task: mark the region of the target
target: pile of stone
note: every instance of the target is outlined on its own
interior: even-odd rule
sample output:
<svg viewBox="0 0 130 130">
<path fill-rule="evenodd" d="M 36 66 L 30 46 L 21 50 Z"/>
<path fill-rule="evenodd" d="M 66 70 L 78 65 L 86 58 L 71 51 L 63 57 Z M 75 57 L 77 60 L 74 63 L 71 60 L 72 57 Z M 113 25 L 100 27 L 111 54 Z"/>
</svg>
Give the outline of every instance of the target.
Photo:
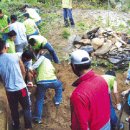
<svg viewBox="0 0 130 130">
<path fill-rule="evenodd" d="M 127 34 L 113 31 L 112 29 L 103 29 L 99 27 L 88 32 L 81 37 L 76 35 L 73 41 L 73 46 L 78 49 L 82 49 L 87 51 L 88 52 L 93 54 L 97 57 L 104 58 L 104 59 L 108 59 L 111 63 L 115 64 L 124 60 L 127 61 L 129 61 L 130 60 L 130 56 L 129 51 L 130 53 L 130 49 L 129 42 L 130 44 L 129 36 Z"/>
</svg>

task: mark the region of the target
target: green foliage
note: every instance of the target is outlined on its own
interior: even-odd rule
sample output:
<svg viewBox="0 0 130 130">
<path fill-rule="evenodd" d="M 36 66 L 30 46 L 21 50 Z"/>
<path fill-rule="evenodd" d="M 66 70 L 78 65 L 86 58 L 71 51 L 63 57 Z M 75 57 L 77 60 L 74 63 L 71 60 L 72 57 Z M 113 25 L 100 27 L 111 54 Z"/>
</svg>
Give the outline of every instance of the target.
<svg viewBox="0 0 130 130">
<path fill-rule="evenodd" d="M 128 29 L 127 34 L 129 34 L 130 36 L 130 29 Z"/>
<path fill-rule="evenodd" d="M 98 58 L 99 59 L 93 59 L 92 62 L 92 67 L 95 68 L 98 66 L 100 66 L 104 67 L 109 70 L 113 69 L 114 68 L 114 64 L 113 64 L 106 60 Z"/>
<path fill-rule="evenodd" d="M 70 37 L 70 33 L 66 28 L 64 31 L 63 29 L 62 36 L 63 38 L 68 39 L 69 35 Z"/>
<path fill-rule="evenodd" d="M 84 22 L 80 22 L 76 24 L 78 25 L 77 26 L 82 30 L 86 30 L 86 26 Z"/>
<path fill-rule="evenodd" d="M 130 20 L 127 21 L 127 22 L 130 27 Z"/>
</svg>

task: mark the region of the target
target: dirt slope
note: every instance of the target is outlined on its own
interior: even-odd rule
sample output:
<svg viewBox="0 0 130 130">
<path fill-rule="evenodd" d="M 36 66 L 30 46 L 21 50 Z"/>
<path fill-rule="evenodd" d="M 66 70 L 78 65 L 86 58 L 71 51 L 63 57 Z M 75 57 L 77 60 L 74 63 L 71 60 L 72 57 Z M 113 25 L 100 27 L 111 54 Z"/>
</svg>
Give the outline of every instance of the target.
<svg viewBox="0 0 130 130">
<path fill-rule="evenodd" d="M 59 108 L 58 109 L 54 106 L 53 101 L 54 92 L 53 90 L 49 90 L 46 95 L 47 97 L 46 102 L 44 106 L 43 119 L 43 123 L 44 124 L 40 125 L 33 124 L 33 130 L 66 130 L 70 130 L 70 104 L 69 99 L 71 94 L 74 89 L 71 85 L 73 81 L 77 78 L 72 72 L 71 68 L 69 67 L 71 66 L 66 63 L 63 63 L 63 64 L 55 66 L 58 72 L 58 75 L 61 80 L 62 81 L 64 85 L 63 84 L 65 91 L 64 89 L 63 96 L 63 101 Z M 119 92 L 122 92 L 120 91 L 124 90 L 128 88 L 124 85 L 125 74 L 117 73 L 118 84 L 119 88 Z M 99 68 L 94 68 L 95 72 L 99 74 L 104 74 L 105 70 L 106 69 L 102 68 L 98 67 Z M 3 93 L 2 96 L 4 96 L 4 100 L 6 100 L 5 95 L 3 92 L 3 89 L 0 89 L 0 93 Z M 4 116 L 0 116 L 0 121 L 2 117 L 3 122 L 7 118 Z M 24 130 L 23 127 L 23 120 L 21 117 L 21 122 L 22 130 Z M 33 93 L 34 93 L 34 89 L 32 92 L 32 97 L 33 101 L 35 101 Z M 124 114 L 123 112 L 123 123 L 126 116 L 125 112 Z M 127 127 L 128 124 L 125 123 L 125 130 L 128 130 Z M 2 108 L 1 106 L 0 108 Z M 34 105 L 34 102 L 33 103 Z"/>
</svg>

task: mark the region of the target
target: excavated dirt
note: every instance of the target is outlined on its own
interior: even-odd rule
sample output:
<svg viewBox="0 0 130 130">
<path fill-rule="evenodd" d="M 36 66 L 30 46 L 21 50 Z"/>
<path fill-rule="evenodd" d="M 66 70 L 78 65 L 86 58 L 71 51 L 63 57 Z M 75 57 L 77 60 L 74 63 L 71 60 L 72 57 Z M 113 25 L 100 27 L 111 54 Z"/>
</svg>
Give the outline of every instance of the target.
<svg viewBox="0 0 130 130">
<path fill-rule="evenodd" d="M 55 65 L 59 79 L 63 82 L 64 91 L 63 92 L 63 101 L 59 108 L 56 108 L 53 103 L 54 90 L 49 90 L 46 95 L 47 99 L 46 98 L 46 102 L 44 105 L 43 120 L 43 124 L 39 125 L 33 124 L 33 130 L 70 130 L 70 104 L 69 100 L 70 96 L 74 89 L 71 85 L 73 81 L 77 78 L 73 73 L 70 66 L 66 63 L 62 63 L 61 65 Z M 5 126 L 5 122 L 7 118 L 5 115 L 7 115 L 6 111 L 5 111 L 6 109 L 2 107 L 5 107 L 5 104 L 2 105 L 2 101 L 6 103 L 6 98 L 5 93 L 3 88 L 1 88 L 0 91 L 2 97 L 0 101 L 0 111 L 2 108 L 2 115 L 0 112 L 0 116 L 1 128 L 3 127 L 1 126 Z M 127 89 L 128 88 L 124 83 L 126 75 L 126 73 L 121 72 L 117 72 L 117 77 L 119 92 L 123 92 L 122 91 Z M 106 70 L 104 68 L 96 67 L 98 68 L 94 68 L 94 71 L 99 74 L 104 74 Z M 125 130 L 128 130 L 128 125 L 125 121 L 125 117 L 127 117 L 126 113 L 124 111 L 123 113 L 122 120 L 125 124 Z M 31 99 L 32 99 L 33 107 L 32 109 L 34 109 L 35 93 L 35 89 L 34 87 L 32 91 L 31 89 L 32 94 Z M 24 126 L 23 120 L 21 117 L 21 125 L 22 129 L 20 130 L 24 130 L 23 126 Z M 114 100 L 113 98 L 113 102 L 114 104 Z M 2 129 L 0 130 L 4 130 L 6 129 Z M 9 130 L 11 130 L 10 128 Z M 21 111 L 21 108 L 20 109 Z M 21 116 L 22 118 L 22 115 Z"/>
</svg>

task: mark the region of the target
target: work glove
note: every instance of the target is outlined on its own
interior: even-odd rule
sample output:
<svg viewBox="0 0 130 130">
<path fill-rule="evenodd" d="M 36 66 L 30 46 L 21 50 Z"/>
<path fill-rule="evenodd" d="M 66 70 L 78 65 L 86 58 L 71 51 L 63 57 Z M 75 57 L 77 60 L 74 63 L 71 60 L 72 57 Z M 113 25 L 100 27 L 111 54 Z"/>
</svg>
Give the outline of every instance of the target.
<svg viewBox="0 0 130 130">
<path fill-rule="evenodd" d="M 119 110 L 120 111 L 122 106 L 121 105 L 119 102 L 116 106 L 117 106 L 117 110 Z"/>
</svg>

